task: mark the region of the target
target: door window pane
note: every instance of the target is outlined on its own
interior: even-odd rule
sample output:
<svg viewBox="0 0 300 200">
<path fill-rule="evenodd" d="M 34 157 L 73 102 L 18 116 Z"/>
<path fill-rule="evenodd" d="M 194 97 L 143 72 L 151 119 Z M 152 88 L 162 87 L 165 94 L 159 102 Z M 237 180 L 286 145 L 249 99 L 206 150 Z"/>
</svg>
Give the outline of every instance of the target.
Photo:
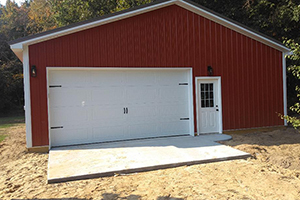
<svg viewBox="0 0 300 200">
<path fill-rule="evenodd" d="M 201 107 L 204 108 L 210 107 L 214 107 L 214 92 L 213 83 L 202 83 L 200 84 L 201 96 Z"/>
</svg>

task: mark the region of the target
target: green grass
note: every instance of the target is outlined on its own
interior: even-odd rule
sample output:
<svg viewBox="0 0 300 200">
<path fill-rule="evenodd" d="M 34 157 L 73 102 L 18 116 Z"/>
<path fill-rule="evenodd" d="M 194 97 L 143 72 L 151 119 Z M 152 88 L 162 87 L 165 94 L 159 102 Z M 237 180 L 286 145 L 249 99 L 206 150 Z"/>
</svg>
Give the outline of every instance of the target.
<svg viewBox="0 0 300 200">
<path fill-rule="evenodd" d="M 12 125 L 17 124 L 24 123 L 25 119 L 24 116 L 11 116 L 9 117 L 0 117 L 0 127 L 1 125 L 5 125 L 9 124 Z"/>
<path fill-rule="evenodd" d="M 8 136 L 4 134 L 6 131 L 6 129 L 11 127 L 17 125 L 24 123 L 25 119 L 24 116 L 12 116 L 8 117 L 0 117 L 0 142 L 1 142 Z"/>
<path fill-rule="evenodd" d="M 0 135 L 0 143 L 8 136 L 5 135 Z"/>
</svg>

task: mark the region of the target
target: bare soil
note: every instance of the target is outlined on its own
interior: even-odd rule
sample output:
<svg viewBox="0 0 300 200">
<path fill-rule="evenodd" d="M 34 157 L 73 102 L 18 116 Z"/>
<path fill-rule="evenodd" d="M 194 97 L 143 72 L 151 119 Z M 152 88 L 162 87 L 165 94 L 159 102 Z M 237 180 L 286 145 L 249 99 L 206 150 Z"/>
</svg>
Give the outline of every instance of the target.
<svg viewBox="0 0 300 200">
<path fill-rule="evenodd" d="M 278 199 L 300 199 L 300 133 L 291 128 L 269 132 L 233 135 L 233 140 L 222 143 L 244 151 L 251 153 L 253 157 L 246 160 L 237 160 L 181 167 L 134 174 L 69 182 L 56 184 L 46 184 L 48 153 L 27 153 L 25 146 L 25 126 L 21 125 L 5 129 L 7 137 L 0 145 L 0 199 L 134 199 L 151 199 L 160 200 L 171 199 L 175 200 L 188 199 Z"/>
</svg>

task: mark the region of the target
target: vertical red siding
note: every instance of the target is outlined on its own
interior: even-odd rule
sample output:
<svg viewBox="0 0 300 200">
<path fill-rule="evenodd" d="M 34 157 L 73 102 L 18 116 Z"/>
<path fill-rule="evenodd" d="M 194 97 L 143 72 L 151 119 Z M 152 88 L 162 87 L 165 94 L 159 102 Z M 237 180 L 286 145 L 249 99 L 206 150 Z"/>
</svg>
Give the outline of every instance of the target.
<svg viewBox="0 0 300 200">
<path fill-rule="evenodd" d="M 38 77 L 30 79 L 31 83 L 31 94 L 33 146 L 48 145 L 48 126 L 46 76 L 46 67 L 193 67 L 193 76 L 207 76 L 207 66 L 212 65 L 216 76 L 222 76 L 223 129 L 226 130 L 268 126 L 283 125 L 283 121 L 276 115 L 283 112 L 282 69 L 282 56 L 281 52 L 240 34 L 221 25 L 174 5 L 165 8 L 94 28 L 33 45 L 29 46 L 30 65 L 37 65 Z M 195 129 L 197 128 L 196 115 L 196 106 L 194 106 L 195 120 Z M 194 92 L 194 102 L 196 102 L 195 91 Z"/>
</svg>

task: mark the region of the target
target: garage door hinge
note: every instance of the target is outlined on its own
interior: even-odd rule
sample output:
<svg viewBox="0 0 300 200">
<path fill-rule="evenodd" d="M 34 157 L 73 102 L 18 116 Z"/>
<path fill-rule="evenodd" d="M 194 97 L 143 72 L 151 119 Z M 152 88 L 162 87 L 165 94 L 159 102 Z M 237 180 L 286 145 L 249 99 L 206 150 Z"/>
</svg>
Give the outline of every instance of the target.
<svg viewBox="0 0 300 200">
<path fill-rule="evenodd" d="M 51 88 L 62 87 L 62 85 L 50 85 L 49 88 Z"/>
<path fill-rule="evenodd" d="M 51 129 L 60 129 L 64 127 L 62 126 L 59 126 L 55 127 L 51 127 Z"/>
<path fill-rule="evenodd" d="M 188 85 L 188 83 L 179 83 L 179 85 Z"/>
<path fill-rule="evenodd" d="M 189 118 L 180 118 L 180 120 L 189 120 Z"/>
</svg>

